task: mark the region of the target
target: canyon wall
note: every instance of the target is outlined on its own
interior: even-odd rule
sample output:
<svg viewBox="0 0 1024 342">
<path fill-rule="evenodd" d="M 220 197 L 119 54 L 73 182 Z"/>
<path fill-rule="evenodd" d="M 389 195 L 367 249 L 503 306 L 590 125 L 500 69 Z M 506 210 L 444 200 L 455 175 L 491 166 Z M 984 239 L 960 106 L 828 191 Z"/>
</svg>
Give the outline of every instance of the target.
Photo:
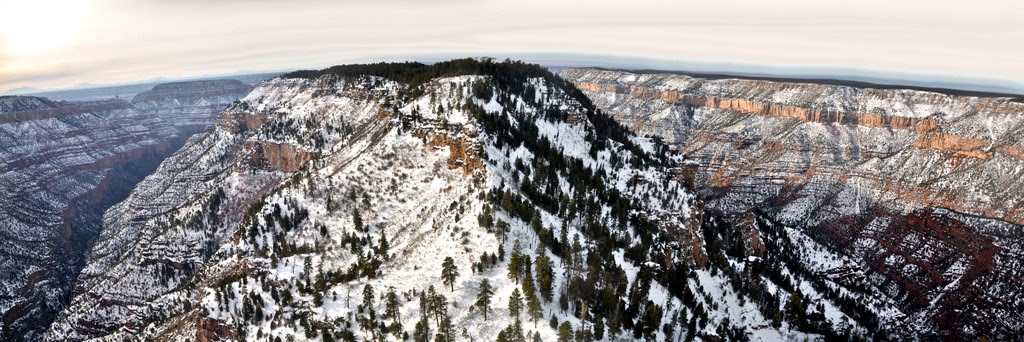
<svg viewBox="0 0 1024 342">
<path fill-rule="evenodd" d="M 659 137 L 697 165 L 696 186 L 709 208 L 735 217 L 756 211 L 786 226 L 798 228 L 832 252 L 856 260 L 853 265 L 867 274 L 865 286 L 898 302 L 900 313 L 889 320 L 910 327 L 922 336 L 965 338 L 989 334 L 1011 336 L 1024 328 L 1024 320 L 1012 314 L 1024 309 L 1021 290 L 1015 286 L 1024 275 L 1021 262 L 1024 215 L 1024 160 L 1020 151 L 1024 146 L 1024 104 L 1013 98 L 972 97 L 906 89 L 866 89 L 837 85 L 730 79 L 704 79 L 672 74 L 644 74 L 592 69 L 568 69 L 559 73 L 586 93 L 596 106 L 640 134 Z"/>
<path fill-rule="evenodd" d="M 72 294 L 72 285 L 84 264 L 86 250 L 101 229 L 101 220 L 107 208 L 124 199 L 136 184 L 155 170 L 164 159 L 184 144 L 191 134 L 212 122 L 218 110 L 247 93 L 250 88 L 235 81 L 200 81 L 158 86 L 130 102 L 119 99 L 88 101 L 54 101 L 44 98 L 28 96 L 0 97 L 0 237 L 0 271 L 7 275 L 0 280 L 0 333 L 3 340 L 39 340 L 41 332 L 67 304 Z"/>
<path fill-rule="evenodd" d="M 131 101 L 134 106 L 142 110 L 166 117 L 180 130 L 185 133 L 193 133 L 212 123 L 214 118 L 210 113 L 217 113 L 230 103 L 240 98 L 251 91 L 254 87 L 235 80 L 203 80 L 162 84 L 155 86 L 151 90 L 135 95 Z"/>
</svg>

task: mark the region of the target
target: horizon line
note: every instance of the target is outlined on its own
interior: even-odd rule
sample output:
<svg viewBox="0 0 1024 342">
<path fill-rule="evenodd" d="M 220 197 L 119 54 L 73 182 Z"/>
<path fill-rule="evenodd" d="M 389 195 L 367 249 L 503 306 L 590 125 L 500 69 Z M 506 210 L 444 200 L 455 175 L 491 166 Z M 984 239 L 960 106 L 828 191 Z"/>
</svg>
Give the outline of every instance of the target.
<svg viewBox="0 0 1024 342">
<path fill-rule="evenodd" d="M 462 58 L 489 58 L 517 60 L 550 68 L 592 68 L 624 71 L 636 73 L 662 73 L 681 74 L 699 78 L 726 78 L 749 79 L 794 83 L 819 83 L 845 85 L 860 88 L 897 88 L 948 93 L 955 92 L 993 95 L 984 97 L 1024 97 L 1024 83 L 1011 80 L 948 75 L 896 73 L 887 71 L 844 67 L 831 68 L 765 65 L 749 63 L 716 62 L 685 60 L 677 61 L 644 57 L 589 54 L 549 53 L 525 53 L 521 54 L 436 54 L 384 56 L 361 58 L 357 61 L 321 66 L 309 66 L 271 70 L 238 70 L 230 72 L 185 76 L 156 76 L 138 80 L 103 84 L 82 83 L 78 85 L 56 88 L 35 88 L 39 91 L 10 93 L 15 90 L 35 87 L 25 86 L 3 90 L 0 96 L 33 95 L 67 91 L 150 84 L 206 79 L 225 79 L 236 76 L 276 73 L 285 73 L 290 71 L 323 69 L 336 65 L 410 61 L 430 64 L 446 60 Z"/>
</svg>

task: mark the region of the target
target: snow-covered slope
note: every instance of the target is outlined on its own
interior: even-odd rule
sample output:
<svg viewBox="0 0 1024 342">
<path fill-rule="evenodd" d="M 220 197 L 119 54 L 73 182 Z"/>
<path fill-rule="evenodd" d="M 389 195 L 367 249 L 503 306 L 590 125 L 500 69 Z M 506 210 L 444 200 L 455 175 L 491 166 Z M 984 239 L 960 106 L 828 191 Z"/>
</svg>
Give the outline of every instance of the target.
<svg viewBox="0 0 1024 342">
<path fill-rule="evenodd" d="M 963 96 L 907 89 L 864 89 L 846 86 L 729 79 L 714 80 L 667 74 L 646 74 L 590 69 L 569 69 L 559 73 L 585 92 L 597 106 L 639 134 L 659 137 L 694 162 L 694 181 L 708 207 L 737 218 L 737 225 L 759 228 L 766 235 L 764 223 L 751 226 L 751 211 L 776 229 L 785 225 L 785 240 L 797 250 L 792 254 L 810 278 L 833 278 L 855 293 L 881 295 L 894 303 L 873 309 L 882 327 L 896 336 L 936 339 L 1010 338 L 1024 332 L 1024 293 L 1017 284 L 1024 272 L 1021 262 L 1024 217 L 1020 210 L 1024 195 L 1024 134 L 1024 104 L 1018 99 Z"/>
<path fill-rule="evenodd" d="M 772 322 L 793 284 L 763 275 L 755 247 L 725 236 L 740 232 L 709 216 L 687 187 L 686 165 L 655 140 L 635 136 L 596 110 L 577 88 L 540 67 L 513 62 L 458 60 L 427 66 L 412 63 L 351 66 L 295 73 L 261 83 L 247 96 L 221 113 L 215 130 L 198 135 L 138 186 L 129 198 L 106 213 L 103 231 L 91 253 L 71 304 L 49 331 L 49 339 L 262 340 L 406 339 L 423 340 L 556 340 L 576 335 L 585 340 L 717 338 L 769 340 L 811 337 L 802 331 L 844 331 L 869 337 L 871 332 L 828 304 L 800 311 L 826 327 L 814 329 Z M 488 305 L 477 304 L 485 279 L 492 294 Z M 517 319 L 510 297 L 523 297 Z"/>
<path fill-rule="evenodd" d="M 0 313 L 3 317 L 2 332 L 3 339 L 37 338 L 39 328 L 49 322 L 69 298 L 70 286 L 82 263 L 86 241 L 99 230 L 99 217 L 105 208 L 123 197 L 134 183 L 154 169 L 161 155 L 169 155 L 182 140 L 168 123 L 155 116 L 137 111 L 126 102 L 117 100 L 79 103 L 57 103 L 34 97 L 2 97 L 0 107 L 11 110 L 0 113 L 0 239 L 0 272 L 6 275 L 0 278 Z"/>
<path fill-rule="evenodd" d="M 0 271 L 6 275 L 0 279 L 0 340 L 36 340 L 70 299 L 72 285 L 83 263 L 87 246 L 100 230 L 101 218 L 106 209 L 126 196 L 135 184 L 155 169 L 162 159 L 177 150 L 191 134 L 202 128 L 198 123 L 211 122 L 218 111 L 250 90 L 245 88 L 220 93 L 217 98 L 207 98 L 201 106 L 192 100 L 196 91 L 191 84 L 183 84 L 162 94 L 175 104 L 151 101 L 143 108 L 119 99 L 70 102 L 27 96 L 0 97 Z"/>
</svg>

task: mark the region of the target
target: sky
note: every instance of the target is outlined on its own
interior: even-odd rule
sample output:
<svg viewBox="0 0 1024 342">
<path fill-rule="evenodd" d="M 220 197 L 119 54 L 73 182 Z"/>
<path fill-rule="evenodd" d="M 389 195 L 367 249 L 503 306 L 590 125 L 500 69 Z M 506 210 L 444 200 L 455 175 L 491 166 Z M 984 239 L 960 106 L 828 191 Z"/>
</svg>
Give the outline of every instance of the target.
<svg viewBox="0 0 1024 342">
<path fill-rule="evenodd" d="M 857 1 L 787 0 L 777 1 L 745 0 L 687 1 L 613 0 L 562 1 L 378 0 L 319 1 L 215 0 L 0 0 L 0 91 L 21 87 L 56 89 L 83 84 L 112 84 L 162 77 L 186 77 L 254 71 L 276 71 L 318 68 L 348 63 L 478 56 L 538 58 L 569 65 L 577 60 L 632 61 L 630 66 L 645 67 L 645 63 L 665 69 L 776 74 L 796 73 L 863 76 L 867 75 L 952 83 L 990 84 L 1024 91 L 1024 0 L 861 0 Z"/>
</svg>

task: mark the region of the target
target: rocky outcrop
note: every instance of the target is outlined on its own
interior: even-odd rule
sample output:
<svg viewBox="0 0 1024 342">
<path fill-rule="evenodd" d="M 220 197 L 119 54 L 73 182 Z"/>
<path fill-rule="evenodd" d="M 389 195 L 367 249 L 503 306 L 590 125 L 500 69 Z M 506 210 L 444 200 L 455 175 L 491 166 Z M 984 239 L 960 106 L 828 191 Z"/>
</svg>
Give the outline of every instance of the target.
<svg viewBox="0 0 1024 342">
<path fill-rule="evenodd" d="M 256 130 L 268 122 L 272 121 L 272 118 L 262 115 L 255 114 L 244 111 L 238 111 L 236 112 L 222 112 L 218 114 L 217 125 L 222 128 L 231 133 L 239 133 L 246 130 Z"/>
<path fill-rule="evenodd" d="M 866 89 L 835 85 L 728 79 L 709 80 L 680 75 L 648 74 L 572 68 L 560 74 L 580 87 L 598 107 L 639 133 L 661 137 L 698 166 L 695 184 L 711 209 L 735 216 L 757 210 L 790 227 L 798 227 L 836 253 L 854 258 L 871 275 L 866 278 L 874 291 L 896 300 L 904 317 L 891 320 L 915 329 L 913 335 L 960 338 L 1014 336 L 1024 330 L 1024 320 L 1004 313 L 1024 310 L 1021 290 L 1009 285 L 1024 275 L 1024 268 L 1013 259 L 1020 254 L 1024 220 L 1020 209 L 1024 202 L 1024 134 L 1024 104 L 1009 98 L 987 98 L 898 89 Z"/>
<path fill-rule="evenodd" d="M 250 141 L 245 144 L 244 148 L 249 154 L 249 161 L 252 166 L 258 168 L 267 168 L 287 172 L 293 172 L 297 171 L 307 162 L 312 158 L 312 152 L 305 148 L 289 143 L 284 143 L 261 141 Z"/>
<path fill-rule="evenodd" d="M 417 137 L 423 139 L 436 148 L 446 148 L 449 153 L 449 158 L 447 164 L 450 169 L 461 168 L 467 175 L 483 168 L 483 162 L 478 153 L 478 147 L 473 137 L 475 137 L 475 131 L 454 133 L 450 132 L 419 128 L 412 134 Z"/>
<path fill-rule="evenodd" d="M 195 342 L 231 341 L 237 339 L 236 331 L 233 327 L 226 325 L 223 321 L 206 317 L 197 317 L 195 322 L 196 328 Z"/>
<path fill-rule="evenodd" d="M 924 149 L 932 149 L 964 156 L 982 159 L 990 159 L 993 151 L 989 151 L 989 141 L 978 138 L 966 137 L 956 135 L 940 133 L 930 133 L 923 135 L 913 142 L 912 146 Z"/>
</svg>

